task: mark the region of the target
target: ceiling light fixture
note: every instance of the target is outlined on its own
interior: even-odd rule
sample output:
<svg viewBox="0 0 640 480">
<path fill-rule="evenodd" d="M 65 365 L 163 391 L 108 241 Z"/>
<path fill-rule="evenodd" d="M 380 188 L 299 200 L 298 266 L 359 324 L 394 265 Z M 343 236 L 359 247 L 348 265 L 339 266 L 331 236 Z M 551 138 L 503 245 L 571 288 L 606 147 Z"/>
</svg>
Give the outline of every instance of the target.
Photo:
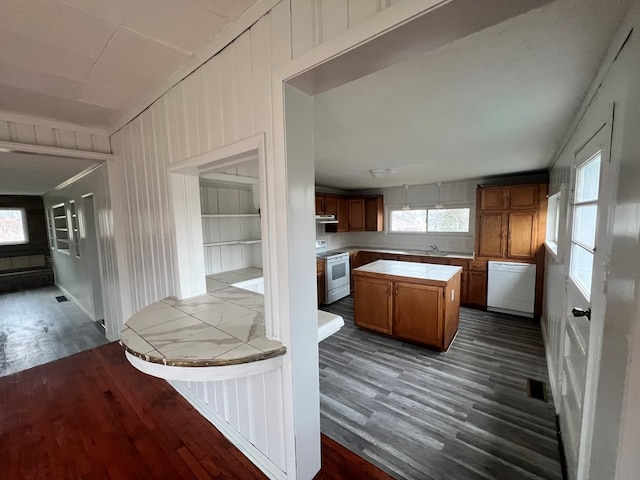
<svg viewBox="0 0 640 480">
<path fill-rule="evenodd" d="M 410 210 L 410 206 L 408 204 L 408 192 L 409 186 L 408 184 L 404 184 L 403 186 L 405 190 L 405 203 L 403 207 L 402 206 L 402 210 L 406 211 Z"/>
<path fill-rule="evenodd" d="M 392 167 L 388 167 L 390 168 L 378 168 L 370 169 L 369 171 L 373 178 L 378 178 L 385 175 L 394 174 L 398 173 L 398 168 Z"/>
</svg>

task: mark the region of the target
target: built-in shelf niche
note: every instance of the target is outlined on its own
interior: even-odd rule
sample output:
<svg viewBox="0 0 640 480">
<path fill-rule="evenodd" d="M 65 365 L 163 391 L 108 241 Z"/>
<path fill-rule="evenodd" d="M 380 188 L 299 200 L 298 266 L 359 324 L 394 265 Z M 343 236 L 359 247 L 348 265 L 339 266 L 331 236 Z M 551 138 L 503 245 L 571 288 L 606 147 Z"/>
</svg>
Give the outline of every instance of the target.
<svg viewBox="0 0 640 480">
<path fill-rule="evenodd" d="M 200 193 L 205 270 L 207 275 L 232 270 L 249 267 L 262 267 L 260 214 L 254 199 L 254 191 L 257 181 L 252 183 L 248 180 L 257 176 L 257 160 L 226 169 L 212 178 L 200 177 Z M 237 177 L 240 181 L 234 182 Z"/>
</svg>

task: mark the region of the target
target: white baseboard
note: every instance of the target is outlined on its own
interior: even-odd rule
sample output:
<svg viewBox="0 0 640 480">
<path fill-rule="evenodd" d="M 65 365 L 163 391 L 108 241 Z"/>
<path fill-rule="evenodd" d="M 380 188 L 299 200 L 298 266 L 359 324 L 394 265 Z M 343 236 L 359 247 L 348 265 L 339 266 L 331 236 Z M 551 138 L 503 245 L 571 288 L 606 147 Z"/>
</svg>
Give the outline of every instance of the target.
<svg viewBox="0 0 640 480">
<path fill-rule="evenodd" d="M 190 403 L 204 417 L 230 441 L 255 465 L 270 479 L 283 480 L 287 480 L 287 474 L 280 469 L 265 455 L 226 422 L 218 417 L 211 409 L 210 407 L 199 398 L 190 390 L 184 387 L 184 383 L 169 380 L 168 383 Z"/>
<path fill-rule="evenodd" d="M 85 307 L 72 295 L 63 287 L 56 283 L 54 285 L 76 306 L 84 313 L 93 321 L 96 321 L 94 317 L 94 313 L 91 312 Z"/>
</svg>

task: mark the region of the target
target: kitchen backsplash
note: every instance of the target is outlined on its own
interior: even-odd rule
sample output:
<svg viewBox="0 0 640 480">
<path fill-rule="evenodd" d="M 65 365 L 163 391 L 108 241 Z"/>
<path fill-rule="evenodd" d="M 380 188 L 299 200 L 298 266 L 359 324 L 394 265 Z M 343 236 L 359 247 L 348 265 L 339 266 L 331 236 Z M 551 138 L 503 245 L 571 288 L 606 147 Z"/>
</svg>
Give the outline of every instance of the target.
<svg viewBox="0 0 640 480">
<path fill-rule="evenodd" d="M 445 206 L 456 207 L 471 206 L 471 235 L 454 235 L 404 234 L 385 234 L 385 232 L 363 232 L 325 233 L 323 225 L 316 225 L 316 240 L 327 239 L 327 250 L 349 246 L 373 247 L 406 250 L 428 250 L 431 245 L 437 245 L 439 250 L 453 252 L 470 253 L 474 252 L 475 206 L 475 194 L 477 182 L 458 182 L 442 185 L 440 189 L 434 184 L 410 186 L 408 193 L 401 187 L 387 188 L 370 193 L 382 193 L 384 197 L 385 213 L 387 207 L 403 205 L 407 201 L 411 206 L 431 207 L 439 202 Z"/>
<path fill-rule="evenodd" d="M 373 247 L 406 250 L 429 250 L 431 245 L 437 245 L 438 249 L 444 251 L 471 253 L 474 249 L 474 237 L 452 237 L 421 235 L 385 235 L 384 232 L 358 232 L 336 233 L 325 233 L 323 225 L 317 225 L 316 240 L 324 239 L 327 240 L 327 250 L 350 246 Z"/>
</svg>

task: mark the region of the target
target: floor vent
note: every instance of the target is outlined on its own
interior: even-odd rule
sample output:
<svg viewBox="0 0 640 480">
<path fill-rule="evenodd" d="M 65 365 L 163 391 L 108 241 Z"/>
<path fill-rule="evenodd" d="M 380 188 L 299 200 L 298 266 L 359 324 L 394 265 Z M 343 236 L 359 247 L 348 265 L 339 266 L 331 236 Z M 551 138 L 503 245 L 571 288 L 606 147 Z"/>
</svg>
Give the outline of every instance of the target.
<svg viewBox="0 0 640 480">
<path fill-rule="evenodd" d="M 547 401 L 547 392 L 545 383 L 538 380 L 533 379 L 529 378 L 527 381 L 527 392 L 529 397 L 543 401 Z"/>
<path fill-rule="evenodd" d="M 55 297 L 58 302 L 64 302 L 68 301 L 68 299 L 67 297 L 62 295 L 63 296 L 57 296 Z"/>
</svg>

